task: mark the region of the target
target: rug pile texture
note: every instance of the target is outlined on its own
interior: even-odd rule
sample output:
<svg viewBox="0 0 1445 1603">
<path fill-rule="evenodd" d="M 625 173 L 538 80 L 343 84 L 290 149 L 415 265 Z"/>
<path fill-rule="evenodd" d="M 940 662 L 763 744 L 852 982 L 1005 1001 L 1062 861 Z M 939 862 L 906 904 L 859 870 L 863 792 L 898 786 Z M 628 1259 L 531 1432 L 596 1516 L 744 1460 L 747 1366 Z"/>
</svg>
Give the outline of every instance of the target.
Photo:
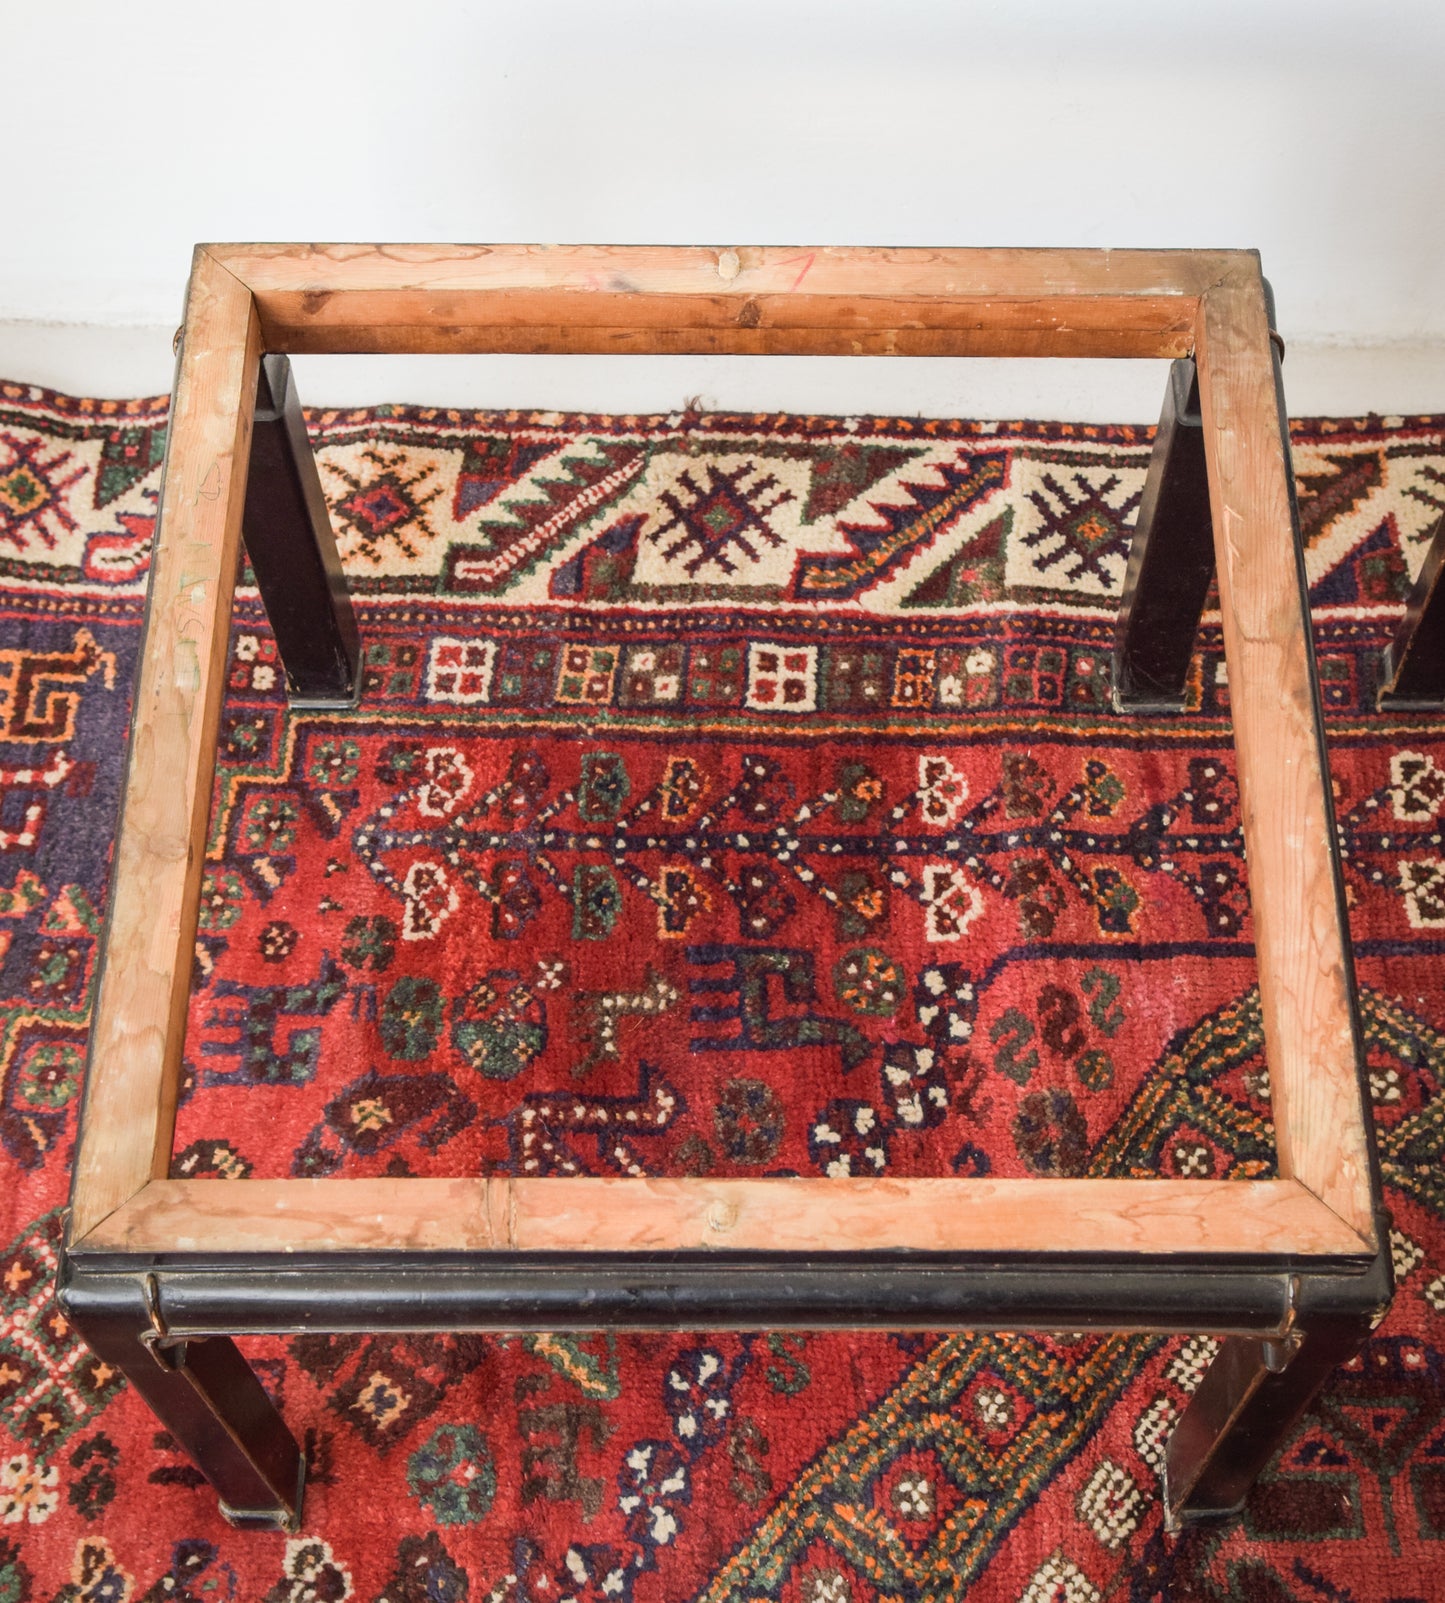
<svg viewBox="0 0 1445 1603">
<path fill-rule="evenodd" d="M 1152 436 L 1142 428 L 760 415 L 590 416 L 381 408 L 309 416 L 364 639 L 364 698 L 357 714 L 292 713 L 256 593 L 243 585 L 235 611 L 173 1164 L 174 1175 L 915 1175 L 1259 1177 L 1276 1172 L 1218 617 L 1207 613 L 1182 715 L 1137 723 L 1109 709 L 1109 641 Z M 1166 1538 L 1158 1502 L 1163 1445 L 1213 1349 L 1201 1338 L 762 1333 L 266 1340 L 248 1349 L 310 1457 L 305 1523 L 297 1536 L 232 1533 L 208 1488 L 143 1406 L 80 1346 L 51 1301 L 165 433 L 165 402 L 84 401 L 0 384 L 0 1603 L 603 1603 L 863 1603 L 867 1600 L 1402 1602 L 1445 1596 L 1445 845 L 1445 720 L 1375 713 L 1381 655 L 1445 498 L 1445 419 L 1362 419 L 1298 424 L 1294 451 L 1399 1295 L 1361 1361 L 1337 1374 L 1233 1525 Z"/>
</svg>

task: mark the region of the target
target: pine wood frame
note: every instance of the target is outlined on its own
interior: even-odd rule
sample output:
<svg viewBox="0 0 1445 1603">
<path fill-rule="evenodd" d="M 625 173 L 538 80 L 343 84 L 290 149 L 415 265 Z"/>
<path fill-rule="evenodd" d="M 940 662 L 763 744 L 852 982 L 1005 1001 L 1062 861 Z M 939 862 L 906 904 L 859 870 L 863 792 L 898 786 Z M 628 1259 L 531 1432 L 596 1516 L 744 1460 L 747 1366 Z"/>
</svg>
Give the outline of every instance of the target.
<svg viewBox="0 0 1445 1603">
<path fill-rule="evenodd" d="M 100 989 L 94 1015 L 85 1122 L 72 1197 L 72 1247 L 154 1252 L 190 1240 L 243 1251 L 259 1244 L 489 1250 L 770 1246 L 781 1230 L 815 1250 L 1091 1247 L 1104 1238 L 1152 1252 L 1372 1254 L 1376 1246 L 1366 1133 L 1350 1014 L 1347 947 L 1327 845 L 1329 807 L 1289 531 L 1287 471 L 1278 436 L 1264 289 L 1255 253 L 1166 252 L 199 246 L 187 303 Z M 169 1181 L 169 1164 L 257 369 L 262 351 L 657 351 L 844 354 L 1188 356 L 1198 361 L 1265 1030 L 1282 1179 L 1267 1182 L 906 1180 L 425 1180 Z"/>
<path fill-rule="evenodd" d="M 71 1264 L 152 1266 L 172 1255 L 550 1255 L 765 1253 L 1097 1257 L 1102 1246 L 1123 1265 L 1283 1265 L 1364 1271 L 1381 1253 L 1368 1107 L 1362 1087 L 1347 930 L 1331 843 L 1333 823 L 1277 395 L 1266 288 L 1255 252 L 203 245 L 195 251 L 184 324 L 80 1141 L 75 1167 L 68 1253 Z M 168 1176 L 258 366 L 262 353 L 446 351 L 1193 357 L 1197 368 L 1280 1178 L 1267 1181 L 900 1179 L 374 1179 L 175 1181 Z"/>
</svg>

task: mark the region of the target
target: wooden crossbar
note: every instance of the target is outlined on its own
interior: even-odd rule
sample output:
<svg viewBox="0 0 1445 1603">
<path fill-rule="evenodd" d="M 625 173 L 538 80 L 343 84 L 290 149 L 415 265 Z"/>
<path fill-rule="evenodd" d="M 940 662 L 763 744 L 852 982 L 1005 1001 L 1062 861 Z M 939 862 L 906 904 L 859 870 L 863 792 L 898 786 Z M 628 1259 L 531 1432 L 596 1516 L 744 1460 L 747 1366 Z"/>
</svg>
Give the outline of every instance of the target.
<svg viewBox="0 0 1445 1603">
<path fill-rule="evenodd" d="M 155 1180 L 92 1231 L 75 1253 L 250 1252 L 369 1252 L 396 1248 L 432 1252 L 682 1252 L 710 1248 L 749 1252 L 890 1251 L 957 1253 L 1133 1252 L 1197 1257 L 1277 1254 L 1285 1240 L 1300 1254 L 1344 1259 L 1369 1257 L 1368 1243 L 1301 1185 L 1292 1181 L 1184 1181 L 1133 1179 L 819 1179 L 529 1178 L 480 1179 Z"/>
</svg>

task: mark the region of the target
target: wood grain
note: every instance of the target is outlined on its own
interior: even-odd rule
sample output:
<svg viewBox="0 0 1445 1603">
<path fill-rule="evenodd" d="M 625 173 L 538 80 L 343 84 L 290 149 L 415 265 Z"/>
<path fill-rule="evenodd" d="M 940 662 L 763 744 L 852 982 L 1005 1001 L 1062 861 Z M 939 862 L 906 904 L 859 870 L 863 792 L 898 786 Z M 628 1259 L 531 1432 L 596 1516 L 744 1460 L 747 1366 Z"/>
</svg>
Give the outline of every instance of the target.
<svg viewBox="0 0 1445 1603">
<path fill-rule="evenodd" d="M 1280 1171 L 1304 1184 L 1367 1241 L 1374 1237 L 1366 1129 L 1351 1021 L 1346 929 L 1342 923 L 1329 849 L 1328 769 L 1310 688 L 1307 652 L 1309 617 L 1298 574 L 1263 284 L 1257 272 L 1240 272 L 1204 296 L 1196 349 L 1223 627 L 1268 1065 Z"/>
<path fill-rule="evenodd" d="M 155 1181 L 73 1245 L 78 1257 L 90 1253 L 370 1251 L 662 1252 L 687 1250 L 829 1252 L 895 1249 L 944 1252 L 1121 1253 L 1365 1256 L 1366 1243 L 1303 1187 L 1290 1181 L 883 1179 L 878 1180 L 482 1179 Z"/>
<path fill-rule="evenodd" d="M 467 307 L 448 307 L 449 315 L 435 322 L 376 322 L 317 324 L 298 317 L 294 321 L 273 317 L 265 322 L 266 349 L 291 354 L 487 354 L 833 356 L 1175 358 L 1192 353 L 1192 318 L 1174 330 L 1054 327 L 1039 329 L 1024 325 L 940 327 L 776 327 L 761 319 L 756 326 L 739 327 L 723 323 L 672 328 L 638 328 L 556 322 L 556 309 L 547 310 L 550 321 L 508 326 L 466 321 Z"/>
<path fill-rule="evenodd" d="M 214 245 L 207 248 L 254 290 L 268 349 L 292 351 L 604 351 L 805 354 L 1176 356 L 1188 351 L 1199 295 L 1246 257 L 1230 252 L 599 246 Z"/>
<path fill-rule="evenodd" d="M 250 293 L 232 274 L 199 249 L 193 263 L 169 440 L 118 834 L 105 949 L 92 1027 L 85 1106 L 72 1192 L 72 1230 L 82 1235 L 169 1166 L 175 1092 L 182 1049 L 227 641 L 227 626 L 236 567 L 260 337 Z"/>
</svg>

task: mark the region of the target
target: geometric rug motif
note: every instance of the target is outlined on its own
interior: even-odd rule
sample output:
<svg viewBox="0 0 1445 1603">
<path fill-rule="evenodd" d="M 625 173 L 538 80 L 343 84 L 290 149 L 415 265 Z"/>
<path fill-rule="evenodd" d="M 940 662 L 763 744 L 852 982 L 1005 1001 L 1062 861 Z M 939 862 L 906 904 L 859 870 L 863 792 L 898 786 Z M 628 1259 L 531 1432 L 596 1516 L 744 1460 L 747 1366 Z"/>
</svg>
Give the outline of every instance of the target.
<svg viewBox="0 0 1445 1603">
<path fill-rule="evenodd" d="M 1141 728 L 1109 706 L 1109 638 L 1151 431 L 1048 424 L 712 415 L 613 418 L 386 408 L 311 415 L 331 510 L 357 590 L 366 683 L 358 715 L 292 714 L 255 592 L 242 585 L 231 645 L 173 1172 L 183 1175 L 479 1173 L 1268 1175 L 1275 1163 L 1217 614 L 1205 616 L 1180 717 Z M 1278 1600 L 1378 1603 L 1433 1597 L 1445 1524 L 1445 739 L 1436 720 L 1376 714 L 1380 662 L 1445 484 L 1445 422 L 1338 418 L 1295 425 L 1295 460 L 1398 1297 L 1359 1361 L 1337 1373 L 1231 1525 L 1165 1538 L 1159 1508 L 1163 1446 L 1215 1349 L 1204 1339 L 765 1331 L 263 1339 L 245 1345 L 309 1456 L 306 1524 L 294 1537 L 230 1532 L 194 1468 L 129 1390 L 80 1348 L 49 1297 L 72 1147 L 165 423 L 164 402 L 83 401 L 0 384 L 0 1243 L 0 1600 L 133 1600 L 781 1600 Z"/>
<path fill-rule="evenodd" d="M 33 1449 L 47 1455 L 55 1452 L 78 1430 L 100 1413 L 122 1384 L 120 1375 L 90 1353 L 53 1301 L 63 1220 L 57 1212 L 42 1217 L 4 1252 L 0 1274 L 0 1407 L 9 1430 Z"/>
<path fill-rule="evenodd" d="M 850 1596 L 869 1586 L 883 1595 L 936 1595 L 970 1585 L 1028 1501 L 1037 1496 L 1051 1474 L 1087 1439 L 1128 1381 L 1127 1337 L 1111 1336 L 1044 1341 L 996 1340 L 985 1347 L 955 1336 L 939 1342 L 896 1388 L 814 1463 L 700 1595 L 708 1603 L 744 1603 L 762 1587 L 782 1592 L 804 1571 L 803 1594 Z"/>
</svg>

